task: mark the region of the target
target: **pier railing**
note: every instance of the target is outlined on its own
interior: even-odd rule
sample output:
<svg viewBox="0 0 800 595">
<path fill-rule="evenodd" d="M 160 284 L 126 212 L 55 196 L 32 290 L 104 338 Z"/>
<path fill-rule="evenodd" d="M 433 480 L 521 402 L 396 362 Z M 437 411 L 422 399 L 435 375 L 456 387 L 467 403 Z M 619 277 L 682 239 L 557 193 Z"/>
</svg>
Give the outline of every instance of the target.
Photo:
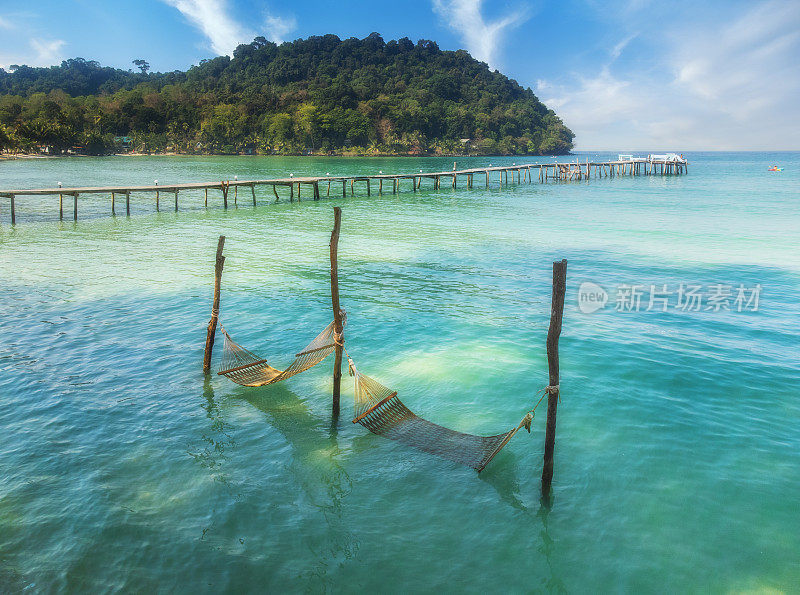
<svg viewBox="0 0 800 595">
<path fill-rule="evenodd" d="M 274 199 L 281 199 L 277 188 L 288 189 L 289 201 L 300 200 L 302 186 L 306 187 L 315 201 L 321 198 L 320 186 L 328 197 L 332 191 L 337 195 L 340 183 L 342 196 L 354 195 L 357 182 L 369 197 L 374 189 L 383 194 L 385 185 L 394 193 L 400 192 L 403 181 L 415 192 L 421 189 L 423 180 L 431 181 L 434 190 L 442 189 L 442 183 L 454 189 L 458 187 L 459 180 L 466 183 L 466 188 L 473 188 L 475 177 L 483 178 L 485 187 L 489 188 L 491 175 L 499 173 L 501 185 L 512 183 L 532 183 L 534 174 L 539 182 L 585 180 L 602 177 L 653 175 L 682 175 L 688 173 L 688 161 L 670 156 L 650 156 L 646 158 L 599 162 L 536 163 L 506 166 L 482 167 L 448 171 L 368 175 L 295 177 L 255 180 L 241 180 L 157 185 L 18 189 L 0 190 L 0 197 L 9 199 L 11 225 L 16 223 L 16 199 L 22 196 L 50 196 L 58 198 L 59 219 L 64 220 L 64 200 L 72 202 L 72 219 L 78 220 L 78 200 L 81 195 L 103 194 L 110 196 L 110 214 L 117 215 L 119 197 L 123 200 L 126 216 L 131 214 L 131 194 L 148 194 L 154 196 L 156 210 L 160 212 L 163 199 L 173 203 L 175 212 L 179 207 L 179 192 L 184 191 L 204 191 L 204 206 L 208 207 L 209 191 L 220 192 L 224 209 L 228 207 L 230 199 L 238 204 L 240 188 L 245 194 L 248 188 L 253 205 L 257 204 L 256 187 L 263 186 L 271 187 Z"/>
</svg>

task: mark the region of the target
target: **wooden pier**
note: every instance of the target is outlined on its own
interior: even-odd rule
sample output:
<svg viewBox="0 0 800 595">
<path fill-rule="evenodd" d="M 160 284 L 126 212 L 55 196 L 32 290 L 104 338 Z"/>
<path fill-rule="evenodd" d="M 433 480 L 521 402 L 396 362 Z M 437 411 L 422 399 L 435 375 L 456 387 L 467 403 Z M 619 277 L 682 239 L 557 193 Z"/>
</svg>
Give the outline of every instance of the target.
<svg viewBox="0 0 800 595">
<path fill-rule="evenodd" d="M 243 200 L 248 188 L 253 206 L 257 204 L 256 187 L 270 187 L 275 200 L 281 199 L 277 188 L 288 190 L 288 200 L 301 200 L 301 187 L 305 186 L 310 198 L 320 200 L 322 188 L 327 196 L 338 196 L 341 184 L 341 196 L 355 195 L 357 183 L 370 196 L 373 191 L 399 193 L 404 185 L 414 192 L 421 190 L 423 180 L 431 181 L 433 190 L 439 190 L 444 186 L 456 189 L 460 182 L 473 189 L 476 175 L 486 188 L 490 186 L 492 174 L 499 174 L 500 185 L 532 183 L 535 175 L 538 183 L 561 182 L 620 176 L 685 175 L 688 171 L 688 162 L 664 156 L 647 157 L 603 162 L 581 161 L 544 164 L 537 163 L 475 168 L 449 171 L 346 176 L 295 177 L 258 180 L 231 180 L 208 183 L 188 183 L 164 185 L 53 188 L 0 190 L 0 197 L 9 199 L 11 225 L 16 224 L 17 196 L 47 196 L 58 197 L 59 219 L 64 219 L 64 198 L 72 199 L 72 219 L 78 221 L 79 196 L 100 194 L 110 197 L 110 214 L 117 215 L 117 197 L 124 197 L 125 215 L 131 215 L 131 194 L 145 194 L 154 196 L 156 211 L 161 211 L 161 197 L 165 194 L 174 199 L 174 211 L 179 211 L 179 192 L 196 191 L 204 193 L 204 206 L 208 207 L 209 191 L 218 192 L 224 208 L 228 208 L 231 201 L 238 203 L 239 190 L 243 189 Z"/>
</svg>

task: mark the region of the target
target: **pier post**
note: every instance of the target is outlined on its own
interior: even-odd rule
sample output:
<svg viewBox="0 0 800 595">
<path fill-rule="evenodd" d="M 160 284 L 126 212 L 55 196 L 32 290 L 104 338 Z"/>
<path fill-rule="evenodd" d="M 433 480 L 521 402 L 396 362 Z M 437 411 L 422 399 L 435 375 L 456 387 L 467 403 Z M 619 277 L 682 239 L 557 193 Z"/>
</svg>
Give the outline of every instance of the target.
<svg viewBox="0 0 800 595">
<path fill-rule="evenodd" d="M 254 207 L 257 206 L 256 198 L 255 185 L 256 184 L 252 184 L 251 187 L 251 189 L 253 204 Z"/>
<path fill-rule="evenodd" d="M 344 339 L 343 330 L 342 312 L 339 300 L 338 273 L 338 245 L 341 222 L 341 207 L 334 207 L 334 227 L 332 231 L 330 242 L 330 258 L 331 268 L 330 273 L 332 306 L 334 318 L 334 327 L 335 357 L 333 375 L 332 414 L 334 419 L 338 418 L 340 407 L 340 390 L 342 371 L 341 369 Z"/>
<path fill-rule="evenodd" d="M 111 203 L 112 215 L 115 215 L 115 194 L 113 191 L 111 194 Z"/>
<path fill-rule="evenodd" d="M 294 183 L 290 183 L 289 185 L 290 189 L 290 202 L 293 202 L 294 200 Z"/>
<path fill-rule="evenodd" d="M 130 191 L 126 191 L 126 216 L 130 216 Z"/>
<path fill-rule="evenodd" d="M 278 202 L 279 200 L 279 196 L 276 189 L 276 185 L 272 183 L 272 187 L 275 198 L 275 201 Z"/>
<path fill-rule="evenodd" d="M 59 221 L 63 220 L 63 194 L 59 194 Z M 62 187 L 62 183 L 58 181 L 58 187 L 60 188 Z M 112 194 L 112 215 L 113 213 L 113 192 Z"/>
<path fill-rule="evenodd" d="M 10 195 L 10 203 L 11 225 L 15 225 L 16 218 L 15 209 L 15 197 L 14 195 Z"/>
<path fill-rule="evenodd" d="M 204 205 L 206 208 L 208 205 L 208 187 L 207 187 L 203 190 L 205 190 L 205 194 Z"/>
<path fill-rule="evenodd" d="M 346 193 L 346 180 L 342 180 L 343 188 L 342 193 L 342 197 L 345 198 L 346 198 L 347 194 Z"/>
<path fill-rule="evenodd" d="M 558 344 L 562 326 L 563 312 L 565 296 L 567 260 L 553 262 L 553 276 L 550 324 L 547 337 L 547 353 L 549 373 L 549 382 L 546 390 L 548 401 L 541 492 L 543 499 L 549 502 L 553 473 L 553 461 L 555 441 L 557 408 L 560 391 L 559 384 L 560 380 Z"/>
<path fill-rule="evenodd" d="M 160 191 L 156 189 L 156 206 L 157 212 L 160 212 Z M 157 180 L 153 183 L 157 186 L 158 184 Z"/>
<path fill-rule="evenodd" d="M 314 182 L 313 187 L 313 199 L 316 200 L 320 200 L 319 186 L 319 182 Z"/>
<path fill-rule="evenodd" d="M 225 241 L 225 235 L 220 235 L 216 253 L 215 268 L 214 291 L 212 306 L 212 313 L 210 321 L 207 328 L 207 334 L 204 354 L 203 371 L 207 375 L 210 371 L 212 354 L 219 314 L 221 277 L 224 265 L 225 258 L 223 254 L 223 249 Z"/>
<path fill-rule="evenodd" d="M 370 181 L 368 178 L 366 181 L 367 191 L 367 195 L 368 197 L 371 196 L 371 188 Z"/>
<path fill-rule="evenodd" d="M 178 189 L 176 188 L 174 192 L 174 204 L 175 212 L 178 212 Z"/>
<path fill-rule="evenodd" d="M 221 189 L 223 196 L 223 203 L 224 209 L 228 209 L 228 203 L 227 199 L 228 195 L 228 186 L 227 182 L 223 181 L 221 183 Z"/>
<path fill-rule="evenodd" d="M 78 193 L 74 193 L 73 196 L 73 217 L 74 221 L 77 221 L 78 217 Z"/>
</svg>

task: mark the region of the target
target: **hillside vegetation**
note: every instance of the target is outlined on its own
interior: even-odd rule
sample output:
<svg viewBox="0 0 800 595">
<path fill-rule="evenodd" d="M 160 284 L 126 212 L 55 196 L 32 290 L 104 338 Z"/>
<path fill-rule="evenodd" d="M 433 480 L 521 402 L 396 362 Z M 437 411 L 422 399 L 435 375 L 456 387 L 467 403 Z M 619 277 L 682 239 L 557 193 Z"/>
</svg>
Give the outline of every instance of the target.
<svg viewBox="0 0 800 595">
<path fill-rule="evenodd" d="M 223 56 L 204 61 L 185 72 L 155 73 L 124 71 L 77 58 L 49 68 L 11 67 L 9 72 L 0 69 L 0 149 L 28 151 L 46 147 L 57 153 L 75 147 L 92 154 L 119 151 L 123 142 L 138 151 L 198 153 L 432 154 L 439 153 L 501 154 L 565 154 L 572 148 L 573 133 L 528 89 L 471 57 L 466 51 L 441 51 L 435 42 L 420 39 L 416 44 L 406 38 L 387 43 L 375 32 L 363 40 L 326 35 L 277 45 L 260 37 L 235 49 L 233 58 Z"/>
</svg>

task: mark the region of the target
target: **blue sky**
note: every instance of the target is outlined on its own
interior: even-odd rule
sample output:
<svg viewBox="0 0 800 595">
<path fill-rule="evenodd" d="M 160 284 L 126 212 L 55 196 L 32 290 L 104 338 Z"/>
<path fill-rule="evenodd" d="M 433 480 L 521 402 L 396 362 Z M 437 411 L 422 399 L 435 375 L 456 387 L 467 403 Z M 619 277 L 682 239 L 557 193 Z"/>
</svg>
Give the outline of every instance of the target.
<svg viewBox="0 0 800 595">
<path fill-rule="evenodd" d="M 800 2 L 773 0 L 756 1 L 658 2 L 640 0 L 549 2 L 533 0 L 406 0 L 399 2 L 307 0 L 301 3 L 272 0 L 41 0 L 25 3 L 14 0 L 0 0 L 0 64 L 52 65 L 68 57 L 81 57 L 117 67 L 132 68 L 131 59 L 144 58 L 157 70 L 184 69 L 202 59 L 229 52 L 237 45 L 261 34 L 275 42 L 334 32 L 341 37 L 363 37 L 376 30 L 387 40 L 401 37 L 433 39 L 444 49 L 463 48 L 531 89 L 576 132 L 576 149 L 647 150 L 800 150 Z"/>
</svg>

